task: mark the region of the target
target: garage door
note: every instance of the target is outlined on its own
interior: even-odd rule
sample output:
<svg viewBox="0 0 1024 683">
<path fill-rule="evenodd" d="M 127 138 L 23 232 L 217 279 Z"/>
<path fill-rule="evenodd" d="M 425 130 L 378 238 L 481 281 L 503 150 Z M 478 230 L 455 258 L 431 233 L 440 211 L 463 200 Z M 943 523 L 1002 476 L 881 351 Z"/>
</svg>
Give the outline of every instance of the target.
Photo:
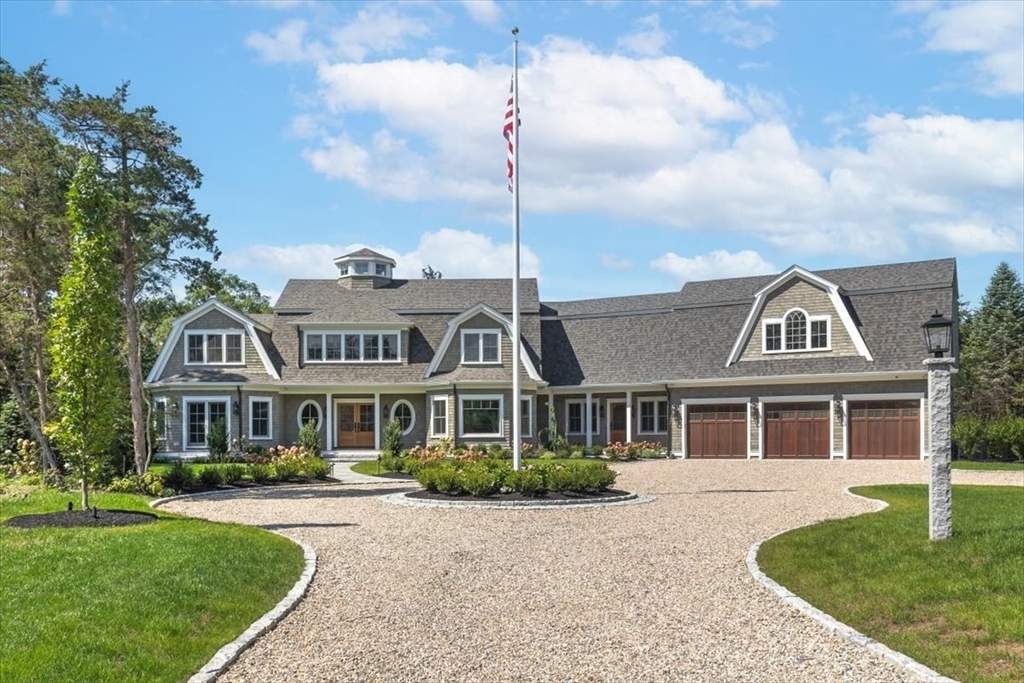
<svg viewBox="0 0 1024 683">
<path fill-rule="evenodd" d="M 687 455 L 693 458 L 722 458 L 747 457 L 747 411 L 745 403 L 735 405 L 687 405 Z"/>
<path fill-rule="evenodd" d="M 920 407 L 917 400 L 899 401 L 851 402 L 848 406 L 849 414 L 850 458 L 915 459 L 920 458 Z"/>
<path fill-rule="evenodd" d="M 829 403 L 816 403 L 770 404 L 765 406 L 765 456 L 787 458 L 829 458 L 830 452 Z"/>
</svg>

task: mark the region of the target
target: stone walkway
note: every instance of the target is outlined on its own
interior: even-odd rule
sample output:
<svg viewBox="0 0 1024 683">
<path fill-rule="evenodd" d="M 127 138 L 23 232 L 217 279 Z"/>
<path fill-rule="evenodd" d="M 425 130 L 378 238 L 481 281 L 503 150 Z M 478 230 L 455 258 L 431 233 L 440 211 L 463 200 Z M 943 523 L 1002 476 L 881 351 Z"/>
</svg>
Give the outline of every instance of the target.
<svg viewBox="0 0 1024 683">
<path fill-rule="evenodd" d="M 927 464 L 919 462 L 746 462 L 661 461 L 614 465 L 621 473 L 617 486 L 657 497 L 653 503 L 610 508 L 530 511 L 417 509 L 384 504 L 378 496 L 411 486 L 377 479 L 373 485 L 268 489 L 168 503 L 167 509 L 212 519 L 262 525 L 314 546 L 319 558 L 318 572 L 305 599 L 271 632 L 259 639 L 223 676 L 221 681 L 360 681 L 401 682 L 610 681 L 893 682 L 918 680 L 912 673 L 838 637 L 785 604 L 750 575 L 744 557 L 751 544 L 786 529 L 825 519 L 868 512 L 872 504 L 843 494 L 845 485 L 927 481 Z M 955 483 L 1024 483 L 1024 473 L 956 472 Z"/>
<path fill-rule="evenodd" d="M 332 477 L 345 484 L 380 484 L 383 480 L 378 477 L 368 476 L 353 472 L 351 468 L 354 463 L 348 462 L 332 462 Z"/>
</svg>

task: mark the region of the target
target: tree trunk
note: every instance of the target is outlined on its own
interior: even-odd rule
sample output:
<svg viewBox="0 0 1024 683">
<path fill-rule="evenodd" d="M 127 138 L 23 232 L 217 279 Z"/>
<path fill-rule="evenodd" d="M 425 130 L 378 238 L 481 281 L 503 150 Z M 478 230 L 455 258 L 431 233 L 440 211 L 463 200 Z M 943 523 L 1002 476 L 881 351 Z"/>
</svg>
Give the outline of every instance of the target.
<svg viewBox="0 0 1024 683">
<path fill-rule="evenodd" d="M 30 295 L 31 314 L 34 328 L 37 332 L 32 338 L 34 366 L 34 383 L 36 392 L 39 417 L 38 423 L 40 427 L 39 431 L 42 435 L 42 427 L 47 424 L 49 417 L 48 405 L 47 372 L 45 363 L 44 336 L 37 331 L 44 329 L 47 322 L 43 314 L 40 303 L 40 297 L 37 288 L 33 286 Z M 44 438 L 38 442 L 44 457 L 44 467 L 55 470 L 59 481 L 60 475 L 57 460 L 48 440 Z"/>
<path fill-rule="evenodd" d="M 148 466 L 148 431 L 143 409 L 145 399 L 143 389 L 144 379 L 141 366 L 141 349 L 138 311 L 135 299 L 136 287 L 134 250 L 129 231 L 125 228 L 123 243 L 125 262 L 123 268 L 123 284 L 125 303 L 128 350 L 127 361 L 129 380 L 131 409 L 133 428 L 133 445 L 136 473 L 140 475 L 145 473 Z"/>
<path fill-rule="evenodd" d="M 83 455 L 81 470 L 81 485 L 82 507 L 83 511 L 89 509 L 89 495 L 87 481 L 87 468 L 85 459 Z"/>
<path fill-rule="evenodd" d="M 61 471 L 58 466 L 49 441 L 32 412 L 7 364 L 0 357 L 0 368 L 26 422 L 44 456 L 44 461 L 48 466 L 53 468 L 58 482 L 61 480 Z"/>
</svg>

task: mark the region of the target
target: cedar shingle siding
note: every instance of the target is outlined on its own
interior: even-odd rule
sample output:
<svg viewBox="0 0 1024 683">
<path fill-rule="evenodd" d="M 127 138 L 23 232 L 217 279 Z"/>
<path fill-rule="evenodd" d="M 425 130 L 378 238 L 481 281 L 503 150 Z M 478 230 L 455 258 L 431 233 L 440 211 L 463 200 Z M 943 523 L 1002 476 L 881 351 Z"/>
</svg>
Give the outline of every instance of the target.
<svg viewBox="0 0 1024 683">
<path fill-rule="evenodd" d="M 566 435 L 566 402 L 591 396 L 599 411 L 591 444 L 607 443 L 610 402 L 622 402 L 632 394 L 632 440 L 662 441 L 673 453 L 684 454 L 683 402 L 721 399 L 745 405 L 749 453 L 762 456 L 761 399 L 792 396 L 828 397 L 832 457 L 843 457 L 848 449 L 848 422 L 836 407 L 847 395 L 926 395 L 922 359 L 927 355 L 919 325 L 936 309 L 954 316 L 958 292 L 954 260 L 932 261 L 819 271 L 814 274 L 838 289 L 840 302 L 873 359 L 861 355 L 826 290 L 798 273 L 688 283 L 679 292 L 541 303 L 535 278 L 522 280 L 520 324 L 524 349 L 542 378 L 538 383 L 521 367 L 523 396 L 534 396 L 533 434 L 547 435 L 549 409 L 553 409 L 558 432 Z M 385 405 L 391 411 L 398 400 L 410 402 L 416 422 L 402 444 L 409 446 L 435 440 L 431 432 L 431 400 L 441 396 L 447 404 L 447 438 L 471 442 L 460 434 L 459 396 L 502 395 L 504 407 L 502 437 L 476 440 L 512 443 L 511 341 L 502 324 L 482 312 L 461 323 L 430 377 L 426 376 L 453 319 L 481 303 L 511 319 L 511 281 L 499 279 L 400 280 L 374 277 L 371 289 L 344 277 L 339 280 L 290 280 L 271 314 L 231 317 L 215 307 L 181 325 L 160 374 L 149 384 L 154 396 L 172 401 L 188 396 L 219 395 L 235 402 L 242 391 L 240 416 L 231 412 L 232 436 L 249 435 L 249 396 L 264 396 L 272 399 L 272 439 L 262 445 L 296 442 L 298 407 L 308 399 L 322 406 L 321 439 L 330 448 L 338 426 L 335 400 L 378 400 L 377 435 L 383 430 Z M 401 334 L 400 362 L 304 362 L 303 331 L 378 330 Z M 779 319 L 794 307 L 812 316 L 830 315 L 830 350 L 762 354 L 762 319 Z M 184 333 L 203 330 L 238 330 L 245 338 L 244 366 L 184 364 Z M 461 364 L 462 329 L 499 331 L 501 353 L 500 364 Z M 640 399 L 668 399 L 668 434 L 640 434 Z M 168 434 L 160 450 L 181 453 L 183 415 L 168 418 Z M 771 285 L 745 339 L 739 338 L 755 304 L 755 294 Z M 256 345 L 261 346 L 279 380 L 266 371 Z M 738 338 L 740 346 L 737 362 L 726 363 Z M 927 450 L 927 408 L 921 417 Z M 570 442 L 587 443 L 586 435 L 570 435 Z M 256 334 L 250 337 L 245 325 L 255 323 Z"/>
</svg>

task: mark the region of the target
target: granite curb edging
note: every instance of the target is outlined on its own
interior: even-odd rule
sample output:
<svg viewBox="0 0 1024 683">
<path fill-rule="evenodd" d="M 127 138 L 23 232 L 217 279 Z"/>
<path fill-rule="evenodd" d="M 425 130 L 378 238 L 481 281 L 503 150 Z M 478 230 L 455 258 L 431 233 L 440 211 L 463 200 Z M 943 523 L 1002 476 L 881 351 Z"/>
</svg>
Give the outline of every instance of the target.
<svg viewBox="0 0 1024 683">
<path fill-rule="evenodd" d="M 317 555 L 314 549 L 305 543 L 270 529 L 262 529 L 297 544 L 303 551 L 304 567 L 300 577 L 286 595 L 271 609 L 250 625 L 246 630 L 233 640 L 220 648 L 202 668 L 188 679 L 187 683 L 212 683 L 248 648 L 262 635 L 275 627 L 298 603 L 305 595 L 317 569 Z M 154 508 L 171 501 L 223 492 L 215 491 L 193 494 L 187 494 L 160 499 L 149 503 Z"/>
<path fill-rule="evenodd" d="M 833 633 L 856 645 L 860 646 L 909 671 L 927 683 L 959 683 L 954 679 L 944 676 L 914 659 L 869 637 L 810 604 L 764 574 L 757 563 L 757 554 L 762 544 L 776 537 L 793 530 L 819 524 L 821 521 L 785 530 L 759 541 L 751 546 L 746 557 L 746 564 L 749 572 L 756 580 L 778 596 L 788 605 L 817 622 Z M 879 512 L 889 506 L 887 502 L 858 495 L 851 492 L 849 486 L 842 491 L 845 495 L 872 503 L 876 508 L 869 512 Z"/>
<path fill-rule="evenodd" d="M 461 502 L 425 499 L 409 498 L 407 491 L 383 495 L 380 499 L 389 504 L 411 507 L 424 507 L 448 509 L 490 509 L 513 510 L 552 510 L 607 507 L 646 503 L 655 500 L 655 497 L 647 494 L 630 493 L 626 495 L 606 498 L 602 500 L 563 500 L 541 501 L 483 501 Z"/>
</svg>

